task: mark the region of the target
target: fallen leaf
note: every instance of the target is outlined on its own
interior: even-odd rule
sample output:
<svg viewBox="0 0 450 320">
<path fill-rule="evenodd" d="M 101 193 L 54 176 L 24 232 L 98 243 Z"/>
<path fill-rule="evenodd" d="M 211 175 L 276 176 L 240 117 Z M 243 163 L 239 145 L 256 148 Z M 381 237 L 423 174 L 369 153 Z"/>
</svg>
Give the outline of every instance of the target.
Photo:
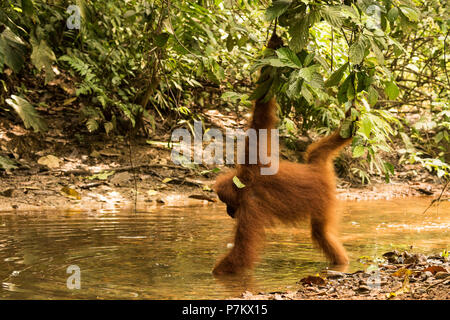
<svg viewBox="0 0 450 320">
<path fill-rule="evenodd" d="M 10 188 L 2 191 L 0 191 L 0 195 L 6 197 L 11 197 L 13 193 L 14 189 Z"/>
<path fill-rule="evenodd" d="M 149 196 L 153 196 L 159 193 L 157 192 L 159 191 L 153 190 L 148 190 L 147 193 Z"/>
<path fill-rule="evenodd" d="M 324 285 L 326 284 L 326 280 L 319 276 L 308 276 L 300 280 L 301 283 L 310 285 L 314 284 L 315 285 Z"/>
<path fill-rule="evenodd" d="M 96 179 L 99 180 L 106 180 L 107 178 L 115 173 L 115 171 L 104 171 L 99 173 L 91 175 L 92 176 L 87 177 L 87 179 L 92 180 Z"/>
<path fill-rule="evenodd" d="M 72 102 L 76 101 L 77 97 L 72 97 L 74 98 L 71 98 L 64 100 L 63 105 L 64 106 L 72 104 Z"/>
<path fill-rule="evenodd" d="M 432 273 L 433 275 L 437 273 L 438 272 L 448 272 L 444 267 L 440 266 L 430 266 L 426 268 L 421 271 L 424 272 L 428 271 Z"/>
<path fill-rule="evenodd" d="M 129 181 L 132 177 L 132 175 L 128 172 L 124 171 L 126 172 L 122 172 L 118 173 L 111 178 L 110 181 L 112 184 L 117 185 L 121 185 L 121 184 Z"/>
<path fill-rule="evenodd" d="M 71 188 L 66 186 L 61 189 L 61 191 L 63 194 L 63 195 L 74 198 L 78 200 L 82 199 L 81 198 L 81 195 L 75 190 Z"/>
<path fill-rule="evenodd" d="M 101 156 L 101 155 L 98 151 L 94 150 L 93 150 L 90 155 L 92 157 L 97 158 Z"/>
<path fill-rule="evenodd" d="M 173 180 L 172 178 L 164 178 L 166 179 L 162 180 L 162 183 L 167 183 Z"/>
<path fill-rule="evenodd" d="M 51 155 L 46 155 L 48 156 L 44 156 L 38 159 L 38 164 L 44 165 L 52 169 L 60 167 L 60 164 L 61 160 L 55 156 Z"/>
<path fill-rule="evenodd" d="M 404 268 L 402 268 L 398 270 L 392 274 L 392 276 L 401 277 L 406 276 L 410 276 L 413 272 L 411 270 Z"/>
</svg>

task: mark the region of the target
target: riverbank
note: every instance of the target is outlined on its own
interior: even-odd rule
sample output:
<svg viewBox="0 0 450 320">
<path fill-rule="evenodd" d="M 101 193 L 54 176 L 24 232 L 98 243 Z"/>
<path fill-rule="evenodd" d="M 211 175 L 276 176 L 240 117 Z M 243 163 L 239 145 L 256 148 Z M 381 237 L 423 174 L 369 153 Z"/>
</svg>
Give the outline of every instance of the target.
<svg viewBox="0 0 450 320">
<path fill-rule="evenodd" d="M 240 298 L 246 300 L 378 300 L 450 300 L 450 262 L 447 251 L 427 256 L 419 253 L 391 251 L 386 253 L 380 258 L 372 260 L 368 257 L 366 261 L 367 269 L 350 273 L 328 270 L 320 274 L 308 276 L 299 280 L 294 290 L 282 292 L 258 293 L 245 292 Z"/>
<path fill-rule="evenodd" d="M 187 206 L 208 205 L 218 200 L 212 188 L 216 176 L 227 169 L 223 166 L 187 164 L 183 166 L 174 164 L 171 159 L 171 151 L 167 144 L 171 135 L 162 133 L 153 140 L 138 138 L 130 141 L 122 137 L 107 137 L 61 133 L 56 127 L 44 137 L 7 122 L 0 122 L 0 132 L 5 132 L 0 139 L 0 156 L 10 161 L 8 170 L 0 170 L 0 211 L 65 209 L 72 210 L 92 210 L 136 207 L 140 210 L 157 206 Z M 398 170 L 389 183 L 373 178 L 370 186 L 350 182 L 345 176 L 338 179 L 338 197 L 343 200 L 367 200 L 388 199 L 421 196 L 429 196 L 431 201 L 436 198 L 446 199 L 450 198 L 450 187 L 441 195 L 444 186 L 443 182 L 418 165 L 409 165 Z"/>
</svg>

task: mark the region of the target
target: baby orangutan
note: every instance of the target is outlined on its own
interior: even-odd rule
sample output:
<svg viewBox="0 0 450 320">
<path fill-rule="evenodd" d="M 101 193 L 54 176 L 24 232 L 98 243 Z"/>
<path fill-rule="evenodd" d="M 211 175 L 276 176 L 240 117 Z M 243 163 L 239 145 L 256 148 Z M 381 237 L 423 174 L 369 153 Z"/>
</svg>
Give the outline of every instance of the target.
<svg viewBox="0 0 450 320">
<path fill-rule="evenodd" d="M 323 251 L 328 259 L 334 264 L 341 265 L 348 264 L 348 260 L 345 250 L 336 236 L 337 215 L 335 211 L 336 193 L 335 178 L 333 160 L 340 149 L 350 142 L 352 138 L 342 138 L 339 129 L 332 134 L 310 145 L 306 152 L 306 164 L 301 164 L 284 161 L 279 162 L 279 171 L 273 175 L 261 175 L 259 164 L 249 164 L 237 165 L 235 169 L 218 177 L 214 187 L 221 201 L 227 205 L 227 213 L 237 220 L 234 242 L 234 246 L 228 254 L 218 262 L 213 271 L 214 275 L 239 273 L 253 266 L 264 239 L 264 227 L 271 225 L 277 220 L 289 225 L 294 225 L 301 220 L 309 217 L 311 222 L 312 239 Z M 275 98 L 267 102 L 256 101 L 254 105 L 253 116 L 250 127 L 256 129 L 272 129 L 277 118 L 275 114 L 276 106 Z M 233 181 L 233 176 L 237 176 L 245 187 L 239 189 Z"/>
</svg>

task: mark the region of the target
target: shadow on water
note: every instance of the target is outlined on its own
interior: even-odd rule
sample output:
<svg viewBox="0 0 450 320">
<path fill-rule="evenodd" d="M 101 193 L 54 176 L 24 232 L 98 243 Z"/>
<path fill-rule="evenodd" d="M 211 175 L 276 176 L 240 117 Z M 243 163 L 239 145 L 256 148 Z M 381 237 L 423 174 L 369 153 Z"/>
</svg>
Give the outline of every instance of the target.
<svg viewBox="0 0 450 320">
<path fill-rule="evenodd" d="M 96 299 L 218 299 L 238 296 L 246 290 L 256 293 L 260 291 L 273 292 L 296 286 L 296 282 L 304 276 L 317 273 L 328 267 L 323 255 L 312 246 L 307 223 L 299 228 L 278 228 L 268 231 L 267 242 L 262 258 L 255 270 L 239 278 L 215 279 L 211 274 L 214 262 L 227 251 L 227 244 L 232 240 L 233 222 L 226 214 L 224 206 L 179 208 L 161 208 L 142 213 L 116 212 L 74 213 L 69 212 L 19 213 L 0 214 L 0 298 L 13 299 Z M 450 240 L 450 202 L 432 208 L 424 215 L 423 210 L 428 206 L 430 199 L 408 199 L 404 200 L 364 202 L 343 202 L 340 210 L 342 214 L 341 237 L 352 261 L 349 267 L 350 272 L 365 268 L 357 261 L 360 256 L 381 256 L 384 252 L 394 249 L 409 249 L 412 245 L 414 251 L 427 253 L 438 252 L 447 247 Z M 67 268 L 71 265 L 79 266 L 81 273 L 81 289 L 67 289 Z"/>
</svg>

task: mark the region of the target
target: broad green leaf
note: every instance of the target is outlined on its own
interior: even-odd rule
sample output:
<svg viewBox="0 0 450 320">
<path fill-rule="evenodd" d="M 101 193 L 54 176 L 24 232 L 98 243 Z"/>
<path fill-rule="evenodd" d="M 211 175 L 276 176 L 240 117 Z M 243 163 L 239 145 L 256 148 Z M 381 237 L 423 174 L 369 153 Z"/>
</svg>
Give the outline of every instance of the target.
<svg viewBox="0 0 450 320">
<path fill-rule="evenodd" d="M 365 45 L 361 37 L 351 45 L 349 51 L 349 59 L 352 64 L 359 64 L 363 61 L 365 54 Z"/>
<path fill-rule="evenodd" d="M 388 97 L 390 100 L 394 100 L 398 97 L 399 93 L 399 89 L 397 85 L 392 81 L 390 81 L 385 84 L 385 92 Z"/>
<path fill-rule="evenodd" d="M 354 147 L 352 151 L 353 157 L 356 158 L 361 157 L 365 152 L 365 147 L 360 145 L 358 145 Z"/>
<path fill-rule="evenodd" d="M 289 80 L 288 86 L 286 90 L 286 93 L 289 98 L 294 100 L 298 98 L 300 95 L 303 81 L 300 77 L 299 79 L 297 72 L 294 77 L 291 76 L 295 74 L 294 73 L 293 71 Z"/>
<path fill-rule="evenodd" d="M 309 88 L 305 85 L 304 84 L 301 88 L 301 92 L 302 96 L 306 99 L 309 104 L 313 104 L 314 102 L 314 97 Z"/>
<path fill-rule="evenodd" d="M 21 3 L 22 10 L 24 14 L 28 16 L 32 16 L 34 12 L 34 6 L 32 1 L 30 0 L 22 0 Z"/>
<path fill-rule="evenodd" d="M 402 13 L 407 17 L 409 21 L 414 22 L 418 22 L 419 20 L 419 15 L 415 9 L 405 6 L 400 6 L 399 8 Z"/>
<path fill-rule="evenodd" d="M 6 65 L 11 68 L 14 72 L 18 73 L 21 69 L 25 61 L 26 56 L 27 48 L 25 44 L 20 37 L 15 34 L 6 26 L 5 29 L 0 35 L 0 56 Z"/>
<path fill-rule="evenodd" d="M 15 161 L 6 157 L 0 156 L 0 169 L 2 169 L 6 171 L 10 171 L 9 170 L 18 168 Z"/>
<path fill-rule="evenodd" d="M 342 104 L 348 101 L 347 94 L 348 89 L 350 85 L 353 85 L 351 79 L 351 75 L 349 75 L 341 85 L 339 88 L 337 96 L 338 100 L 338 102 Z"/>
<path fill-rule="evenodd" d="M 262 99 L 268 92 L 273 82 L 273 78 L 269 78 L 269 79 L 259 85 L 251 95 L 250 94 L 249 100 L 255 100 Z"/>
<path fill-rule="evenodd" d="M 226 47 L 228 52 L 231 52 L 233 49 L 236 43 L 234 40 L 233 36 L 230 34 L 229 34 L 226 40 Z"/>
<path fill-rule="evenodd" d="M 374 106 L 377 103 L 379 95 L 378 94 L 377 90 L 371 86 L 370 86 L 368 90 L 368 101 L 370 106 Z"/>
<path fill-rule="evenodd" d="M 384 162 L 384 164 L 385 180 L 388 184 L 390 181 L 390 176 L 394 174 L 394 167 L 391 163 L 387 162 Z M 412 272 L 409 270 L 408 270 L 408 271 Z"/>
<path fill-rule="evenodd" d="M 7 104 L 9 104 L 17 113 L 24 123 L 26 129 L 32 127 L 35 132 L 44 132 L 47 130 L 47 126 L 45 122 L 41 116 L 37 112 L 31 104 L 25 99 L 19 96 L 11 95 L 11 98 L 5 100 Z"/>
<path fill-rule="evenodd" d="M 348 67 L 348 63 L 346 63 L 343 65 L 333 73 L 325 83 L 324 86 L 327 87 L 332 87 L 338 85 L 342 78 L 344 74 Z"/>
<path fill-rule="evenodd" d="M 390 22 L 394 22 L 397 18 L 399 13 L 399 9 L 396 7 L 394 7 L 390 9 L 387 14 L 387 18 Z"/>
<path fill-rule="evenodd" d="M 240 189 L 244 188 L 245 187 L 245 183 L 244 185 L 237 176 L 234 176 L 232 180 L 235 185 Z"/>
<path fill-rule="evenodd" d="M 303 67 L 299 59 L 295 53 L 290 49 L 286 47 L 284 47 L 277 50 L 276 53 L 281 62 L 283 62 L 285 66 L 291 67 L 294 68 L 299 68 Z"/>
<path fill-rule="evenodd" d="M 302 50 L 306 45 L 308 40 L 309 34 L 309 14 L 302 19 L 291 27 L 289 30 L 289 32 L 292 37 L 289 46 L 294 52 L 298 52 Z"/>
<path fill-rule="evenodd" d="M 334 6 L 324 5 L 320 7 L 320 14 L 330 25 L 334 27 L 339 28 L 341 27 L 344 21 L 344 18 L 342 12 L 342 7 L 338 6 Z"/>
<path fill-rule="evenodd" d="M 367 139 L 370 139 L 371 132 L 373 128 L 373 124 L 371 121 L 368 117 L 366 117 L 362 120 L 360 129 L 364 135 L 365 135 Z"/>
<path fill-rule="evenodd" d="M 299 70 L 298 76 L 302 78 L 303 79 L 308 82 L 312 80 L 313 71 L 309 68 L 303 68 Z"/>
<path fill-rule="evenodd" d="M 273 1 L 272 5 L 266 9 L 265 16 L 266 21 L 270 21 L 280 16 L 287 10 L 290 5 L 292 1 L 290 0 L 279 0 L 277 1 Z"/>
<path fill-rule="evenodd" d="M 46 77 L 46 82 L 51 80 L 55 77 L 52 67 L 52 63 L 56 60 L 56 56 L 52 50 L 47 44 L 45 40 L 41 40 L 38 44 L 34 38 L 31 38 L 31 42 L 33 50 L 32 49 L 31 60 L 36 69 L 40 70 L 44 69 Z"/>
<path fill-rule="evenodd" d="M 106 122 L 104 123 L 104 127 L 106 134 L 108 134 L 113 130 L 114 126 L 112 122 Z"/>
<path fill-rule="evenodd" d="M 89 118 L 86 123 L 87 129 L 91 132 L 92 132 L 96 131 L 99 127 L 99 123 L 93 118 Z"/>
<path fill-rule="evenodd" d="M 169 34 L 164 32 L 164 33 L 159 34 L 155 36 L 154 40 L 156 45 L 161 48 L 165 46 L 168 40 L 170 35 Z"/>
<path fill-rule="evenodd" d="M 381 65 L 384 65 L 385 60 L 384 59 L 384 55 L 382 51 L 381 51 L 379 47 L 374 40 L 370 39 L 372 40 L 370 40 L 373 53 L 374 53 L 378 63 Z"/>
</svg>

